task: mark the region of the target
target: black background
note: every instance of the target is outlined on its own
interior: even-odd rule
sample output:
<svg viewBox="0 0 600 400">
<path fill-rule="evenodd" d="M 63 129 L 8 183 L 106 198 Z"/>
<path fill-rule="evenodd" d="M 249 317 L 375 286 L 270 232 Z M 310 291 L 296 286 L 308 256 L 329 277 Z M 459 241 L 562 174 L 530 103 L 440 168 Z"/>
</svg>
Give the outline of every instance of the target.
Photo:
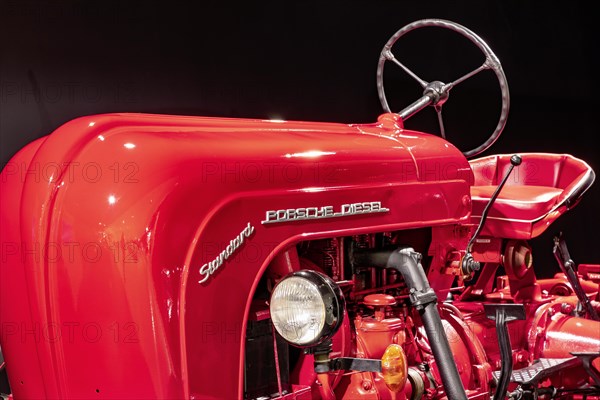
<svg viewBox="0 0 600 400">
<path fill-rule="evenodd" d="M 456 21 L 480 35 L 501 59 L 511 90 L 511 110 L 505 132 L 487 154 L 535 151 L 569 153 L 587 161 L 596 171 L 600 171 L 600 150 L 591 142 L 598 134 L 597 82 L 599 68 L 596 27 L 598 17 L 585 2 L 462 1 L 242 2 L 118 2 L 2 0 L 0 11 L 0 161 L 3 166 L 20 147 L 78 116 L 109 112 L 135 112 L 341 122 L 374 122 L 381 111 L 375 88 L 376 65 L 382 46 L 395 31 L 416 19 L 441 18 Z M 478 50 L 451 32 L 428 28 L 403 37 L 394 54 L 425 79 L 450 81 L 479 65 Z M 444 109 L 449 139 L 463 149 L 481 142 L 493 130 L 499 113 L 497 83 L 489 71 L 456 88 Z M 579 262 L 600 262 L 600 248 L 596 233 L 600 220 L 596 207 L 600 200 L 600 184 L 596 183 L 580 204 L 533 241 L 537 271 L 545 277 L 557 270 L 551 252 L 553 235 L 561 230 L 567 236 L 572 256 Z M 418 86 L 388 64 L 385 72 L 390 102 L 396 111 L 417 98 L 421 92 Z M 434 112 L 430 108 L 406 123 L 408 128 L 437 132 Z"/>
</svg>

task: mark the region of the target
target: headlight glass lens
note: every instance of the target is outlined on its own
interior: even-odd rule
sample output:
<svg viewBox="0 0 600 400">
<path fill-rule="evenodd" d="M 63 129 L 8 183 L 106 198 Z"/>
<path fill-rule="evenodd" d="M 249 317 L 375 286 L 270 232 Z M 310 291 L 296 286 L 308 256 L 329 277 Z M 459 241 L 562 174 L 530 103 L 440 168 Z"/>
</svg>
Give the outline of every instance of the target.
<svg viewBox="0 0 600 400">
<path fill-rule="evenodd" d="M 300 346 L 312 343 L 320 336 L 325 324 L 326 316 L 325 303 L 316 284 L 302 277 L 292 276 L 281 281 L 275 288 L 272 294 L 270 304 L 270 312 L 272 321 L 278 333 L 287 341 Z"/>
</svg>

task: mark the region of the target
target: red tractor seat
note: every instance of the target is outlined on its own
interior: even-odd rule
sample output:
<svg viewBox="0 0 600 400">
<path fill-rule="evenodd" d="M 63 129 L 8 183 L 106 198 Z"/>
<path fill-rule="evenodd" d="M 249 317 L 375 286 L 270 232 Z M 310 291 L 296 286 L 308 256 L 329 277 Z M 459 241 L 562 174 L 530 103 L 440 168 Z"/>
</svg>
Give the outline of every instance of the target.
<svg viewBox="0 0 600 400">
<path fill-rule="evenodd" d="M 557 218 L 566 211 L 576 205 L 585 191 L 591 186 L 595 178 L 595 173 L 587 163 L 568 154 L 522 153 L 522 164 L 514 169 L 494 204 L 489 211 L 488 218 L 482 231 L 482 235 L 515 239 L 528 239 L 538 236 Z M 472 216 L 475 223 L 479 222 L 482 212 L 510 165 L 510 155 L 494 155 L 469 161 L 474 174 L 474 184 L 471 188 L 472 204 Z"/>
</svg>

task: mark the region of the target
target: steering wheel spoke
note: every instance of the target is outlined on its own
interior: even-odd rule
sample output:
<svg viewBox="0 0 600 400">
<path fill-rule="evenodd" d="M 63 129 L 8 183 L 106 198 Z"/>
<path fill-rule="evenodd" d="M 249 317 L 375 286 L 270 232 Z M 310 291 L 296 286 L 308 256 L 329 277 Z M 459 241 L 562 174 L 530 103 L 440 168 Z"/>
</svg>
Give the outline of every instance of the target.
<svg viewBox="0 0 600 400">
<path fill-rule="evenodd" d="M 502 103 L 498 122 L 494 130 L 484 143 L 474 149 L 462 152 L 468 157 L 476 156 L 486 150 L 498 139 L 506 124 L 510 103 L 510 99 L 507 80 L 499 60 L 486 43 L 477 35 L 465 27 L 454 22 L 440 19 L 427 19 L 416 21 L 405 26 L 396 32 L 385 45 L 380 55 L 377 73 L 377 90 L 383 109 L 387 112 L 391 112 L 386 96 L 383 83 L 383 72 L 386 61 L 390 61 L 398 66 L 419 83 L 424 90 L 421 98 L 397 113 L 405 120 L 430 105 L 435 106 L 441 137 L 446 138 L 446 134 L 442 114 L 442 106 L 448 99 L 449 93 L 454 87 L 484 70 L 490 69 L 495 73 L 500 87 Z M 413 30 L 425 27 L 437 27 L 451 30 L 465 37 L 478 47 L 485 57 L 485 61 L 482 65 L 453 81 L 445 84 L 439 81 L 426 82 L 397 59 L 391 51 L 392 47 L 400 37 Z"/>
<path fill-rule="evenodd" d="M 486 60 L 481 66 L 474 70 L 466 74 L 461 77 L 450 83 L 445 85 L 444 89 L 449 90 L 466 80 L 474 76 L 484 70 L 490 69 L 490 67 Z"/>
<path fill-rule="evenodd" d="M 440 133 L 441 137 L 445 139 L 446 138 L 445 131 L 442 114 L 442 105 L 436 105 L 435 108 L 436 114 L 437 112 L 438 121 L 440 128 Z"/>
<path fill-rule="evenodd" d="M 392 52 L 388 49 L 388 50 L 383 53 L 382 53 L 386 59 L 387 60 L 392 62 L 398 66 L 419 83 L 423 89 L 427 86 L 428 82 L 425 81 L 403 64 L 395 58 L 395 57 Z"/>
</svg>

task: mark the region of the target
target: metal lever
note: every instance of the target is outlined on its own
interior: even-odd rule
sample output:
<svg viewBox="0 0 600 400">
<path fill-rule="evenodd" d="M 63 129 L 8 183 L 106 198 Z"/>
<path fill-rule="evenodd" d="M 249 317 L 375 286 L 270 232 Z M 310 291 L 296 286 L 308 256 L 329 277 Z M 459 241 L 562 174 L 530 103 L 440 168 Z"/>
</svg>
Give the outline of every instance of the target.
<svg viewBox="0 0 600 400">
<path fill-rule="evenodd" d="M 594 381 L 596 385 L 600 386 L 600 372 L 594 367 L 592 363 L 594 359 L 600 357 L 600 353 L 571 352 L 571 354 L 577 357 L 581 360 L 585 370 L 591 376 Z"/>
<path fill-rule="evenodd" d="M 554 244 L 553 253 L 560 267 L 561 271 L 565 274 L 586 314 L 590 319 L 598 321 L 599 317 L 589 298 L 588 297 L 582 287 L 575 269 L 575 263 L 571 258 L 567 248 L 566 244 L 561 234 L 554 238 Z"/>
<path fill-rule="evenodd" d="M 500 183 L 494 192 L 488 203 L 484 209 L 481 216 L 480 222 L 475 232 L 468 243 L 465 256 L 462 262 L 462 270 L 465 275 L 470 275 L 471 273 L 480 269 L 480 263 L 474 260 L 472 254 L 471 255 L 473 245 L 477 237 L 480 233 L 486 221 L 489 210 L 495 202 L 500 192 L 505 185 L 514 168 L 522 163 L 522 157 L 514 153 L 510 158 L 511 165 Z"/>
<path fill-rule="evenodd" d="M 512 357 L 512 350 L 507 325 L 508 322 L 515 320 L 525 320 L 525 313 L 524 306 L 520 304 L 484 304 L 486 315 L 489 319 L 495 320 L 497 335 L 502 363 L 498 385 L 493 400 L 500 400 L 505 398 L 512 373 L 513 362 Z"/>
</svg>

